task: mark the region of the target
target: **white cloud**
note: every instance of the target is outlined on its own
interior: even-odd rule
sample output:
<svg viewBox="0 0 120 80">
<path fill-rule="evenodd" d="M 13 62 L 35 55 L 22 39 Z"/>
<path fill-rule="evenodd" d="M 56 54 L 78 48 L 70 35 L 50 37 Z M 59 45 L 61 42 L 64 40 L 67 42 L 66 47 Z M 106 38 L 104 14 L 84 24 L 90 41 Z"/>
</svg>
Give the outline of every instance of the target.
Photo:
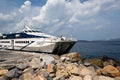
<svg viewBox="0 0 120 80">
<path fill-rule="evenodd" d="M 14 8 L 16 9 L 13 9 L 13 11 L 7 13 L 6 11 L 6 14 L 0 13 L 0 25 L 1 23 L 0 27 L 4 27 L 5 28 L 1 29 L 3 32 L 8 30 L 8 28 L 11 27 L 13 28 L 9 29 L 11 31 L 19 30 L 23 28 L 25 24 L 30 24 L 31 21 L 33 16 L 34 16 L 38 15 L 40 8 L 41 7 L 33 7 L 31 6 L 31 2 L 27 0 L 28 1 L 25 1 L 23 5 L 20 5 L 22 6 L 18 9 Z"/>
<path fill-rule="evenodd" d="M 28 12 L 30 10 L 31 6 L 31 2 L 29 1 L 25 1 L 24 3 L 19 10 L 19 12 L 23 13 L 24 12 Z"/>
<path fill-rule="evenodd" d="M 65 0 L 48 0 L 48 1 L 40 10 L 40 14 L 38 16 L 34 17 L 33 18 L 33 22 L 34 20 L 37 24 L 38 21 L 38 25 L 40 23 L 42 25 L 48 25 L 48 28 L 50 24 L 54 24 L 51 26 L 59 29 L 59 27 L 64 26 L 62 27 L 67 27 L 66 23 L 67 24 L 73 24 L 72 26 L 74 27 L 74 23 L 75 24 L 81 25 L 78 23 L 83 23 L 81 22 L 85 23 L 87 21 L 83 22 L 84 20 L 82 22 L 82 19 L 85 19 L 86 20 L 95 16 L 101 9 L 102 5 L 104 5 L 104 4 L 109 2 L 112 0 L 102 0 L 104 1 L 99 0 L 95 1 L 97 0 L 92 0 L 84 2 L 85 3 L 80 3 L 80 1 L 78 0 L 73 0 L 69 2 Z M 58 27 L 58 23 L 60 23 L 63 22 L 65 23 L 59 26 Z M 54 23 L 54 20 L 58 20 L 57 23 Z"/>
<path fill-rule="evenodd" d="M 0 13 L 0 21 L 12 21 L 13 19 L 13 23 L 7 26 L 15 25 L 19 26 L 16 28 L 15 26 L 15 29 L 21 28 L 26 24 L 28 24 L 34 26 L 38 28 L 38 27 L 47 32 L 48 31 L 53 34 L 57 32 L 59 34 L 71 34 L 72 31 L 76 32 L 73 34 L 75 35 L 81 35 L 81 37 L 83 33 L 81 32 L 85 31 L 88 32 L 94 30 L 104 29 L 104 27 L 108 26 L 108 22 L 110 26 L 110 24 L 112 20 L 109 19 L 110 16 L 108 15 L 113 15 L 120 12 L 118 11 L 120 11 L 119 5 L 120 1 L 114 0 L 88 0 L 82 3 L 78 0 L 48 0 L 46 4 L 41 7 L 37 6 L 39 7 L 32 6 L 32 3 L 28 0 L 24 2 L 24 3 L 19 9 L 7 14 Z M 112 21 L 115 22 L 116 20 Z M 118 16 L 119 15 L 115 15 L 116 16 Z M 101 26 L 102 23 L 102 28 Z M 87 36 L 87 33 L 86 34 Z"/>
</svg>

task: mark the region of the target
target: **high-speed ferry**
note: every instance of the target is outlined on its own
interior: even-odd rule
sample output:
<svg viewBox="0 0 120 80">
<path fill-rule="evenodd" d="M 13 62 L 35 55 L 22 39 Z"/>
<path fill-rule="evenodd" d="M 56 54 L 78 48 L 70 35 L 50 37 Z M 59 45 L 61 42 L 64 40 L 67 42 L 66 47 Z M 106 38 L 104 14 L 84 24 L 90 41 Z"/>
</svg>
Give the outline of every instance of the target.
<svg viewBox="0 0 120 80">
<path fill-rule="evenodd" d="M 22 51 L 32 51 L 43 52 L 47 53 L 60 54 L 58 55 L 63 54 L 69 52 L 69 51 L 73 46 L 76 42 L 76 39 L 63 37 L 58 37 L 46 34 L 38 30 L 32 29 L 31 29 L 28 27 L 26 27 L 26 28 L 19 32 L 14 33 L 4 34 L 0 33 L 0 48 L 3 49 L 19 50 Z"/>
</svg>

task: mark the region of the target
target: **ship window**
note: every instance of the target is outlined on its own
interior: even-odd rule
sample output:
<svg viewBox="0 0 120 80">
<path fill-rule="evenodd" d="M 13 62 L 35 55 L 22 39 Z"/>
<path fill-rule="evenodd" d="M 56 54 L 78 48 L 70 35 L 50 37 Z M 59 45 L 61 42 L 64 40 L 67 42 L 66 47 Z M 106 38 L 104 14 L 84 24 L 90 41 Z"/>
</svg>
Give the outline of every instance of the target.
<svg viewBox="0 0 120 80">
<path fill-rule="evenodd" d="M 0 43 L 10 43 L 10 41 L 0 41 Z"/>
<path fill-rule="evenodd" d="M 15 43 L 29 43 L 29 41 L 15 41 Z"/>
<path fill-rule="evenodd" d="M 36 33 L 35 32 L 37 31 L 32 30 L 32 32 Z"/>
<path fill-rule="evenodd" d="M 29 30 L 28 32 L 32 33 L 30 32 L 33 32 Z"/>
<path fill-rule="evenodd" d="M 27 31 L 23 31 L 26 32 L 27 34 Z"/>
</svg>

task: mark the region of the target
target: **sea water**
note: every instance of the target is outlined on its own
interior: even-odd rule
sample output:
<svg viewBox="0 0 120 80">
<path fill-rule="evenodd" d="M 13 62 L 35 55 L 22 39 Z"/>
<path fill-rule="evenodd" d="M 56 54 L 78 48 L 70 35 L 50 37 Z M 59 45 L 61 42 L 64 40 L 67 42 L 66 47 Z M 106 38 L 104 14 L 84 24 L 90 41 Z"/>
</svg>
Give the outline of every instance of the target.
<svg viewBox="0 0 120 80">
<path fill-rule="evenodd" d="M 105 55 L 109 57 L 113 58 L 120 61 L 120 41 L 78 41 L 71 50 L 71 52 L 75 51 L 79 52 L 82 57 L 86 58 L 101 57 Z"/>
</svg>

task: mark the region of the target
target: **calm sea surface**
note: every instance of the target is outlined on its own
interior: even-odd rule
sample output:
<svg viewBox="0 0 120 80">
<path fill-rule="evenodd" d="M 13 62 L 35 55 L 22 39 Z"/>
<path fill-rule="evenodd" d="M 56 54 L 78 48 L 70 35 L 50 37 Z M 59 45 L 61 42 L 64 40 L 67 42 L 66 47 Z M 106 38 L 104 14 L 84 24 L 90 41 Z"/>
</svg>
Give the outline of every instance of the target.
<svg viewBox="0 0 120 80">
<path fill-rule="evenodd" d="M 71 50 L 71 52 L 75 51 L 79 52 L 82 57 L 87 58 L 100 57 L 104 55 L 108 55 L 107 56 L 115 59 L 120 61 L 120 41 L 92 41 L 88 42 L 78 41 Z"/>
</svg>

